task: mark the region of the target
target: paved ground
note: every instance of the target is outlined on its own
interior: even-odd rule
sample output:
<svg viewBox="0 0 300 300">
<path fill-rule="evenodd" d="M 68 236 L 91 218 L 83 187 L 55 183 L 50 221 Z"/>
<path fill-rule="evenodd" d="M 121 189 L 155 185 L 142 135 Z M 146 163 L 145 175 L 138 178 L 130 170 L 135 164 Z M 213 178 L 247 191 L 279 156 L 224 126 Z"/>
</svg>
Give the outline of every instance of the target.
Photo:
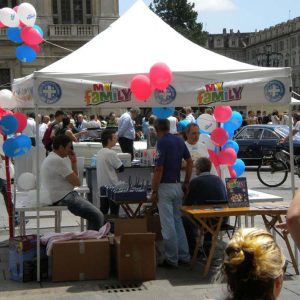
<svg viewBox="0 0 300 300">
<path fill-rule="evenodd" d="M 215 282 L 215 276 L 218 271 L 218 267 L 220 262 L 217 258 L 222 256 L 222 251 L 226 241 L 220 242 L 213 269 L 206 280 L 201 277 L 203 271 L 203 262 L 198 261 L 195 269 L 191 270 L 186 266 L 181 266 L 176 270 L 167 270 L 160 268 L 157 269 L 157 273 L 156 280 L 129 286 L 121 286 L 117 281 L 113 273 L 110 280 L 106 281 L 73 282 L 55 283 L 49 281 L 43 282 L 17 283 L 9 280 L 8 265 L 8 256 L 7 235 L 5 213 L 0 215 L 0 299 L 97 299 L 198 299 L 205 299 L 206 296 L 216 299 L 224 299 L 226 292 L 226 286 Z M 300 277 L 296 276 L 290 264 L 289 263 L 288 269 L 280 299 L 300 299 Z M 262 186 L 257 180 L 254 172 L 246 172 L 249 188 L 281 196 L 286 200 L 291 200 L 291 192 L 289 181 L 281 187 L 270 190 Z M 79 219 L 68 213 L 64 213 L 62 226 L 64 231 L 68 231 L 79 230 Z M 49 231 L 55 221 L 43 219 L 41 222 L 42 231 Z M 32 230 L 27 231 L 35 233 L 35 224 L 32 219 L 27 225 Z M 255 223 L 258 227 L 262 226 L 260 219 L 255 219 Z M 0 212 L 3 212 L 3 204 L 0 200 Z M 296 186 L 300 183 L 297 177 Z M 285 253 L 287 249 L 283 249 Z"/>
</svg>

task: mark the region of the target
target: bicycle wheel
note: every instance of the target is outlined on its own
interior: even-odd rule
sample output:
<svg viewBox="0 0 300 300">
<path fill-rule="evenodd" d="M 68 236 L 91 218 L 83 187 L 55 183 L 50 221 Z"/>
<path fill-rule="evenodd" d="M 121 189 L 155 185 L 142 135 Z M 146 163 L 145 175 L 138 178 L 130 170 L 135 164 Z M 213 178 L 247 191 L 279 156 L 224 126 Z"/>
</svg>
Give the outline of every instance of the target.
<svg viewBox="0 0 300 300">
<path fill-rule="evenodd" d="M 289 172 L 288 167 L 284 162 L 280 160 L 276 160 L 269 165 L 265 165 L 261 164 L 258 168 L 257 171 L 257 175 L 260 182 L 265 185 L 269 187 L 276 187 L 282 185 L 286 180 Z"/>
</svg>

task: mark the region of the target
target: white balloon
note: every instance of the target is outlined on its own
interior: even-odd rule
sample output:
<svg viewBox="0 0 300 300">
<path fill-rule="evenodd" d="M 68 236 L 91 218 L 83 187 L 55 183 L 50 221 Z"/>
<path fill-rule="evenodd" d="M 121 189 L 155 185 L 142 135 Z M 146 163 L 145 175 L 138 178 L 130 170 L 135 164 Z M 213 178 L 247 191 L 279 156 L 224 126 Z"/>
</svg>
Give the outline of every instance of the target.
<svg viewBox="0 0 300 300">
<path fill-rule="evenodd" d="M 197 120 L 197 123 L 200 129 L 203 131 L 210 133 L 217 127 L 217 123 L 215 119 L 212 115 L 208 114 L 203 114 L 199 116 Z"/>
<path fill-rule="evenodd" d="M 3 150 L 3 144 L 4 142 L 3 137 L 0 133 L 0 155 L 6 156 L 5 155 L 5 154 Z"/>
<path fill-rule="evenodd" d="M 210 136 L 211 135 L 205 134 L 200 134 L 199 142 L 203 144 L 208 148 L 206 149 L 209 149 L 213 151 L 214 151 L 215 147 L 215 146 L 212 142 Z"/>
<path fill-rule="evenodd" d="M 0 9 L 0 20 L 5 26 L 10 27 L 18 27 L 19 25 L 19 18 L 17 14 L 13 9 L 7 7 Z"/>
<path fill-rule="evenodd" d="M 11 91 L 7 89 L 2 89 L 4 90 L 0 90 L 0 107 L 8 109 L 12 109 L 16 107 L 17 105 L 16 99 L 12 92 Z"/>
<path fill-rule="evenodd" d="M 18 8 L 17 14 L 21 22 L 27 26 L 32 27 L 34 26 L 36 19 L 37 16 L 35 8 L 29 3 L 23 3 L 19 5 Z"/>
<path fill-rule="evenodd" d="M 34 174 L 27 172 L 25 172 L 20 175 L 17 181 L 17 184 L 20 189 L 25 190 L 30 190 L 35 188 L 36 186 L 36 177 Z"/>
</svg>

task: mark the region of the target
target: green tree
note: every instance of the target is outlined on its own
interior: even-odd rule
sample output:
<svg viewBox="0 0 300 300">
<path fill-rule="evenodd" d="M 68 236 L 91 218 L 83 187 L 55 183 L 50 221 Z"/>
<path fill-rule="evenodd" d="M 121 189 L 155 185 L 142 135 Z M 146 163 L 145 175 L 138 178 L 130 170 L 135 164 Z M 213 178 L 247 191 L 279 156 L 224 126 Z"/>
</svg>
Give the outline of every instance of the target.
<svg viewBox="0 0 300 300">
<path fill-rule="evenodd" d="M 203 24 L 197 22 L 198 13 L 194 10 L 195 4 L 193 3 L 189 3 L 188 0 L 154 0 L 150 5 L 150 9 L 156 13 L 156 14 L 173 28 L 188 39 L 199 45 L 205 45 L 207 39 L 208 33 L 203 30 Z"/>
</svg>

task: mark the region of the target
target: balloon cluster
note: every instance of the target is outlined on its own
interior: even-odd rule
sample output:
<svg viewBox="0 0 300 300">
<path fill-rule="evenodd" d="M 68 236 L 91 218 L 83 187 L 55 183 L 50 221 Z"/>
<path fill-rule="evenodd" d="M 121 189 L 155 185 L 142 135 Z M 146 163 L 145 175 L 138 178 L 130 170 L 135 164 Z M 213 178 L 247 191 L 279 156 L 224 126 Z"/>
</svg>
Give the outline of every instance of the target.
<svg viewBox="0 0 300 300">
<path fill-rule="evenodd" d="M 39 44 L 42 43 L 44 33 L 40 26 L 34 24 L 37 16 L 35 8 L 29 3 L 23 3 L 13 8 L 5 7 L 0 10 L 0 28 L 8 27 L 6 32 L 9 40 L 17 44 L 23 44 L 16 48 L 16 56 L 20 61 L 25 62 L 31 62 L 35 60 L 37 55 L 40 50 Z"/>
<path fill-rule="evenodd" d="M 24 130 L 27 124 L 27 119 L 25 114 L 19 112 L 13 113 L 0 108 L 0 133 L 4 136 L 9 136 L 9 138 L 4 142 L 2 146 L 3 152 L 6 156 L 11 157 L 18 157 L 23 155 L 27 153 L 30 149 L 32 145 L 29 137 L 23 134 L 19 134 Z"/>
<path fill-rule="evenodd" d="M 234 133 L 234 131 L 240 127 L 242 123 L 242 117 L 240 113 L 235 111 L 232 111 L 230 106 L 217 106 L 214 111 L 214 115 L 204 114 L 200 115 L 197 121 L 201 133 L 199 141 L 205 144 L 208 150 L 210 160 L 211 160 L 220 175 L 220 165 L 227 165 L 231 177 L 237 177 L 242 175 L 245 170 L 245 164 L 241 159 L 237 159 L 237 154 L 239 150 L 238 144 L 232 140 Z M 218 123 L 222 124 L 218 127 Z"/>
<path fill-rule="evenodd" d="M 160 90 L 164 90 L 168 87 L 172 80 L 172 73 L 170 69 L 166 64 L 162 63 L 157 63 L 152 66 L 150 70 L 149 75 L 137 75 L 133 77 L 130 88 L 135 97 L 139 101 L 146 101 L 151 95 L 154 89 Z"/>
</svg>

